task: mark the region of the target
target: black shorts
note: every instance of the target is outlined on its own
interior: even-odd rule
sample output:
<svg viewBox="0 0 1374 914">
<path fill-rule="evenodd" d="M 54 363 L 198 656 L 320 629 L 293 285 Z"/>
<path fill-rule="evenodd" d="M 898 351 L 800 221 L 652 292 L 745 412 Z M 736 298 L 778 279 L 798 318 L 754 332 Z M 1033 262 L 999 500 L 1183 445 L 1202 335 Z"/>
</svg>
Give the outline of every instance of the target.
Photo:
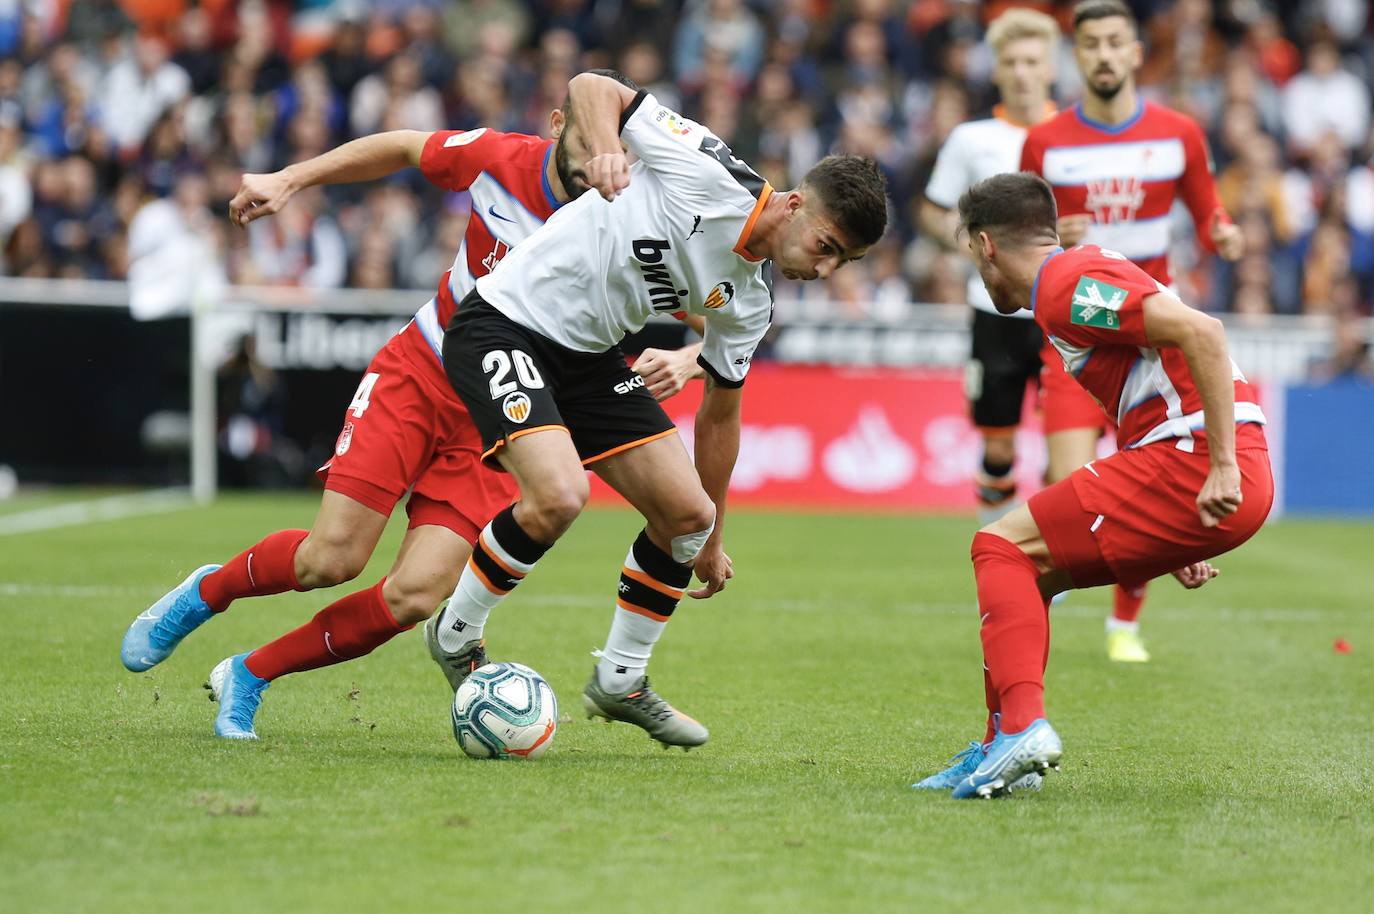
<svg viewBox="0 0 1374 914">
<path fill-rule="evenodd" d="M 483 459 L 489 466 L 500 468 L 493 455 L 507 441 L 533 431 L 554 427 L 566 428 L 584 465 L 677 431 L 675 426 L 644 385 L 643 378 L 630 369 L 619 346 L 598 354 L 571 350 L 515 322 L 479 297 L 474 289 L 463 299 L 446 329 L 443 346 L 444 367 L 451 384 L 469 412 L 481 436 L 484 450 Z"/>
<path fill-rule="evenodd" d="M 1019 425 L 1027 384 L 1032 381 L 1038 382 L 1040 374 L 1042 334 L 1034 319 L 1000 316 L 974 308 L 972 326 L 972 356 L 965 373 L 965 390 L 971 406 L 974 423 L 981 428 L 1012 428 Z"/>
</svg>

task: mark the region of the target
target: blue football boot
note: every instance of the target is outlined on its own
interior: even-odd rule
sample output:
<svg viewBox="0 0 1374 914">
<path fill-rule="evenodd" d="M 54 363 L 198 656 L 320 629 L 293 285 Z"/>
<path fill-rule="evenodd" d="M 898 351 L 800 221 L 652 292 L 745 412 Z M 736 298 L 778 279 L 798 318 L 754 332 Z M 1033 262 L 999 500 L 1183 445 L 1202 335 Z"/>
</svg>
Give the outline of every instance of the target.
<svg viewBox="0 0 1374 914">
<path fill-rule="evenodd" d="M 210 699 L 220 704 L 215 723 L 215 734 L 223 738 L 246 740 L 254 740 L 258 738 L 254 728 L 254 719 L 262 699 L 262 693 L 271 683 L 254 675 L 245 665 L 244 660 L 249 654 L 243 653 L 223 660 L 214 667 L 205 686 L 210 692 Z"/>
<path fill-rule="evenodd" d="M 1006 734 L 999 731 L 987 748 L 985 756 L 975 769 L 954 787 L 951 795 L 957 799 L 978 797 L 989 798 L 1003 796 L 1015 789 L 1017 784 L 1028 774 L 1042 775 L 1051 768 L 1058 770 L 1062 751 L 1062 741 L 1045 718 L 1038 718 L 1019 733 Z"/>
<path fill-rule="evenodd" d="M 184 581 L 135 618 L 124 636 L 121 647 L 121 660 L 127 669 L 134 672 L 146 671 L 166 659 L 175 649 L 182 639 L 211 618 L 213 614 L 200 596 L 199 585 L 204 577 L 222 566 L 210 563 L 197 569 Z"/>
<path fill-rule="evenodd" d="M 951 790 L 961 781 L 974 772 L 986 756 L 987 748 L 983 743 L 973 740 L 967 748 L 951 757 L 951 765 L 944 770 L 911 785 L 913 789 Z M 1031 772 L 1010 785 L 1008 792 L 1030 791 L 1035 793 L 1041 789 L 1043 779 L 1038 772 Z M 1000 714 L 993 713 L 994 731 L 998 728 L 1000 721 Z"/>
</svg>

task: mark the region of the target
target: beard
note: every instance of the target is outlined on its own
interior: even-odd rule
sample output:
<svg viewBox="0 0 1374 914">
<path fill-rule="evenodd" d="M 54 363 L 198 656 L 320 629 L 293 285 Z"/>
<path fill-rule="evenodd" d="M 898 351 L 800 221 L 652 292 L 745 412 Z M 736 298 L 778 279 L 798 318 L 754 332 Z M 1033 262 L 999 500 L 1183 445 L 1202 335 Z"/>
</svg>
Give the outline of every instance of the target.
<svg viewBox="0 0 1374 914">
<path fill-rule="evenodd" d="M 570 199 L 575 199 L 583 194 L 588 188 L 585 178 L 585 173 L 580 169 L 573 168 L 570 155 L 561 135 L 555 144 L 554 157 L 556 171 L 563 186 Z"/>
<path fill-rule="evenodd" d="M 1120 92 L 1123 87 L 1125 82 L 1124 76 L 1113 84 L 1101 85 L 1092 80 L 1088 80 L 1087 87 L 1096 97 L 1103 101 L 1110 101 Z"/>
</svg>

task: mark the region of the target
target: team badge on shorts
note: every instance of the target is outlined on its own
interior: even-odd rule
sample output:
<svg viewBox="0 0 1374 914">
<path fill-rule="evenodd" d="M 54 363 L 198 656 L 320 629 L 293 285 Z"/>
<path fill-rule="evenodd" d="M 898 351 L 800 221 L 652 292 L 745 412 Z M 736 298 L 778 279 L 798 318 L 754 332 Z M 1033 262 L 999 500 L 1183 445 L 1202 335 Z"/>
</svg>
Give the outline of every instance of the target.
<svg viewBox="0 0 1374 914">
<path fill-rule="evenodd" d="M 1127 297 L 1126 291 L 1110 284 L 1084 276 L 1079 281 L 1073 293 L 1071 309 L 1071 323 L 1081 325 L 1116 330 L 1120 329 L 1120 319 L 1119 312 Z"/>
<path fill-rule="evenodd" d="M 703 303 L 707 309 L 718 309 L 726 305 L 734 298 L 734 285 L 727 281 L 722 281 L 713 288 Z"/>
<path fill-rule="evenodd" d="M 343 456 L 350 449 L 353 426 L 351 422 L 345 424 L 338 438 L 335 450 L 336 456 Z"/>
<path fill-rule="evenodd" d="M 531 400 L 525 393 L 518 391 L 510 394 L 505 398 L 502 404 L 502 412 L 511 422 L 522 423 L 529 417 L 531 410 Z"/>
</svg>

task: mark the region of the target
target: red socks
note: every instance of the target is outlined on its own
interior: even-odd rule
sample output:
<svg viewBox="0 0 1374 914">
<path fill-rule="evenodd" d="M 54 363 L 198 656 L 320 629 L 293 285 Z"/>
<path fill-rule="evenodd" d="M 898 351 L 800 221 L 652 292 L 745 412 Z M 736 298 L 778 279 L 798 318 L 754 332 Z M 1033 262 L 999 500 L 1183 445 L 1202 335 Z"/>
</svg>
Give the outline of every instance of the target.
<svg viewBox="0 0 1374 914">
<path fill-rule="evenodd" d="M 1124 622 L 1135 622 L 1140 612 L 1146 593 L 1148 585 L 1143 584 L 1136 588 L 1128 589 L 1118 584 L 1114 589 L 1114 605 L 1112 618 Z"/>
<path fill-rule="evenodd" d="M 249 671 L 263 679 L 272 680 L 286 674 L 314 669 L 362 657 L 411 626 L 399 626 L 381 595 L 384 579 L 371 588 L 344 597 L 322 610 L 309 622 L 251 653 L 244 661 Z"/>
<path fill-rule="evenodd" d="M 976 579 L 990 711 L 1000 711 L 1002 733 L 1017 733 L 1044 715 L 1043 678 L 1049 638 L 1048 615 L 1037 586 L 1038 574 L 1033 562 L 1007 539 L 979 531 L 975 536 L 971 551 Z M 992 699 L 995 692 L 1000 707 L 994 707 Z"/>
<path fill-rule="evenodd" d="M 202 598 L 213 612 L 222 612 L 239 597 L 270 595 L 292 590 L 301 590 L 294 571 L 294 560 L 297 549 L 310 531 L 297 529 L 278 531 L 226 562 L 221 568 L 202 579 L 200 589 Z"/>
</svg>

